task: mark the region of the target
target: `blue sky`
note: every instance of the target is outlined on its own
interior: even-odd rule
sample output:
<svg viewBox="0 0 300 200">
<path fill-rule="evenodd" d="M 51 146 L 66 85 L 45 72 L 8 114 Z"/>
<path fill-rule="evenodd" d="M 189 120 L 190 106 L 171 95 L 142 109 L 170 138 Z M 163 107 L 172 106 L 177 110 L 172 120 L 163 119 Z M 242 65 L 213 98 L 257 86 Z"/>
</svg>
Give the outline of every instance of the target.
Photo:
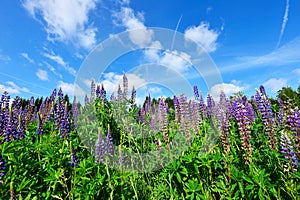
<svg viewBox="0 0 300 200">
<path fill-rule="evenodd" d="M 248 95 L 254 94 L 254 90 L 261 84 L 265 85 L 268 94 L 275 96 L 277 90 L 284 86 L 289 86 L 296 89 L 300 82 L 300 28 L 299 24 L 300 14 L 300 2 L 295 0 L 279 0 L 215 1 L 204 0 L 200 1 L 142 0 L 120 0 L 116 1 L 96 0 L 19 0 L 15 1 L 0 1 L 0 89 L 2 93 L 5 89 L 13 96 L 18 95 L 23 97 L 51 95 L 53 88 L 62 87 L 64 91 L 72 95 L 75 87 L 76 91 L 82 91 L 74 84 L 84 60 L 101 42 L 122 32 L 138 29 L 144 30 L 141 40 L 146 42 L 151 26 L 176 30 L 203 47 L 212 59 L 220 72 L 223 82 L 209 89 L 213 93 L 217 93 L 222 86 L 227 94 L 231 94 L 240 90 Z M 120 58 L 112 63 L 113 67 L 98 81 L 105 84 L 106 89 L 111 92 L 121 78 L 123 71 L 130 71 L 137 63 L 152 62 L 162 65 L 180 65 L 179 72 L 187 65 L 180 58 L 175 59 L 176 55 L 182 58 L 183 52 L 162 55 L 154 52 L 133 53 L 126 58 Z M 152 92 L 154 96 L 165 95 L 165 90 L 153 85 L 144 86 L 139 94 Z M 129 73 L 129 85 L 141 85 L 145 83 L 142 77 Z M 204 91 L 208 90 L 199 88 Z"/>
</svg>

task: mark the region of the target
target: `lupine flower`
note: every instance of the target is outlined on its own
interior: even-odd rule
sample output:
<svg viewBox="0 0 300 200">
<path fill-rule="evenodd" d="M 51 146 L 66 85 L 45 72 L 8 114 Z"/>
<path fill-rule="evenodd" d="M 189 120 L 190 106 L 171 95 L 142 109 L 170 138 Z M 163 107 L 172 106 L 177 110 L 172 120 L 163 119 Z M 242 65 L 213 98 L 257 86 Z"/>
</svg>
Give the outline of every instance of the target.
<svg viewBox="0 0 300 200">
<path fill-rule="evenodd" d="M 60 136 L 62 138 L 69 137 L 70 129 L 70 116 L 68 112 L 68 102 L 66 102 L 65 105 L 63 116 L 61 119 Z"/>
<path fill-rule="evenodd" d="M 124 72 L 123 77 L 123 96 L 125 100 L 127 99 L 128 87 L 128 80 Z"/>
<path fill-rule="evenodd" d="M 96 146 L 95 153 L 96 163 L 98 164 L 102 164 L 105 162 L 105 158 L 106 156 L 110 156 L 112 155 L 114 151 L 113 138 L 112 138 L 109 125 L 108 126 L 108 131 L 105 143 L 104 142 L 102 138 L 100 129 L 98 129 L 98 138 Z"/>
<path fill-rule="evenodd" d="M 95 86 L 96 88 L 95 83 L 93 79 L 91 82 L 91 91 L 90 102 L 93 102 L 95 98 Z"/>
<path fill-rule="evenodd" d="M 261 114 L 263 124 L 265 125 L 265 131 L 268 136 L 268 140 L 269 144 L 272 149 L 277 149 L 277 142 L 275 126 L 275 120 L 273 112 L 271 106 L 271 104 L 266 94 L 263 86 L 260 87 L 261 93 L 261 95 L 258 90 L 256 90 L 256 94 L 255 96 L 256 102 L 258 106 L 259 113 Z"/>
<path fill-rule="evenodd" d="M 196 101 L 200 100 L 199 99 L 199 93 L 197 85 L 195 85 L 194 88 L 194 96 Z"/>
<path fill-rule="evenodd" d="M 236 109 L 236 118 L 240 135 L 241 136 L 242 148 L 243 149 L 245 153 L 243 154 L 245 161 L 246 159 L 246 164 L 248 164 L 248 166 L 251 162 L 251 154 L 252 150 L 250 141 L 251 137 L 250 131 L 249 128 L 249 123 L 250 125 L 249 119 L 247 116 L 247 111 L 242 103 L 238 103 Z"/>
<path fill-rule="evenodd" d="M 10 107 L 8 111 L 8 109 L 6 110 L 6 114 L 5 118 L 6 124 L 4 136 L 5 140 L 8 142 L 13 140 L 16 139 L 16 127 L 12 117 L 12 112 Z"/>
<path fill-rule="evenodd" d="M 134 85 L 132 89 L 131 98 L 132 104 L 135 104 L 136 98 L 136 91 Z"/>
<path fill-rule="evenodd" d="M 113 91 L 110 97 L 110 101 L 112 102 L 117 100 L 116 99 L 114 93 Z"/>
<path fill-rule="evenodd" d="M 180 128 L 183 133 L 185 133 L 186 137 L 188 142 L 191 142 L 190 132 L 190 128 L 189 113 L 187 98 L 182 94 L 179 99 L 180 115 Z"/>
<path fill-rule="evenodd" d="M 198 103 L 197 103 L 193 101 L 191 102 L 190 103 L 190 112 L 189 110 L 191 118 L 190 123 L 191 124 L 193 129 L 196 134 L 200 133 L 199 132 L 199 125 L 201 121 L 199 112 L 199 108 Z"/>
<path fill-rule="evenodd" d="M 200 92 L 199 103 L 200 111 L 202 118 L 203 121 L 206 117 L 207 115 L 207 109 L 205 104 L 204 101 L 202 94 L 202 92 Z"/>
<path fill-rule="evenodd" d="M 180 115 L 181 111 L 180 113 L 180 106 L 178 98 L 174 95 L 173 102 L 174 102 L 175 112 L 175 121 L 178 123 L 180 123 L 181 116 Z"/>
<path fill-rule="evenodd" d="M 212 118 L 214 114 L 213 113 L 214 106 L 215 104 L 213 99 L 211 95 L 209 94 L 208 93 L 207 100 L 207 116 L 208 118 Z"/>
<path fill-rule="evenodd" d="M 122 90 L 120 84 L 118 87 L 117 97 L 117 101 L 119 102 L 122 102 L 124 98 Z"/>
<path fill-rule="evenodd" d="M 0 156 L 0 184 L 3 184 L 4 181 L 3 178 L 6 174 L 6 171 L 5 162 L 1 154 Z"/>
<path fill-rule="evenodd" d="M 40 113 L 37 113 L 38 121 L 38 130 L 37 128 L 36 134 L 40 135 L 43 134 L 44 134 L 43 126 L 41 117 Z"/>
<path fill-rule="evenodd" d="M 101 90 L 101 98 L 99 98 L 105 102 L 103 103 L 108 103 L 106 96 L 106 89 L 105 91 L 104 86 L 102 83 Z"/>
<path fill-rule="evenodd" d="M 71 107 L 73 119 L 73 122 L 76 126 L 76 123 L 77 119 L 80 114 L 80 113 L 76 100 L 76 96 L 73 97 L 72 109 Z"/>
<path fill-rule="evenodd" d="M 98 138 L 96 146 L 95 153 L 96 163 L 99 164 L 103 164 L 105 160 L 105 147 L 104 142 L 101 135 L 100 129 L 98 129 Z"/>
<path fill-rule="evenodd" d="M 75 151 L 74 150 L 72 146 L 70 146 L 71 154 L 71 160 L 70 165 L 73 167 L 77 166 L 80 162 L 80 161 L 77 156 Z"/>
<path fill-rule="evenodd" d="M 164 140 L 167 145 L 169 145 L 168 130 L 168 125 L 167 110 L 167 106 L 162 98 L 159 101 L 159 108 L 160 114 L 160 118 L 162 122 L 162 126 L 160 127 L 163 134 Z"/>
<path fill-rule="evenodd" d="M 281 136 L 280 145 L 281 143 L 280 151 L 284 156 L 284 157 L 287 161 L 284 166 L 284 170 L 287 171 L 292 170 L 292 172 L 296 171 L 298 167 L 298 161 L 295 154 L 293 145 L 286 132 L 282 132 L 284 133 Z"/>
<path fill-rule="evenodd" d="M 55 128 L 56 130 L 60 130 L 61 128 L 62 122 L 64 115 L 64 107 L 62 99 L 59 97 L 58 97 L 56 105 L 55 114 Z"/>
<path fill-rule="evenodd" d="M 85 97 L 84 101 L 85 99 L 85 105 L 89 104 L 89 99 L 86 93 Z"/>
</svg>

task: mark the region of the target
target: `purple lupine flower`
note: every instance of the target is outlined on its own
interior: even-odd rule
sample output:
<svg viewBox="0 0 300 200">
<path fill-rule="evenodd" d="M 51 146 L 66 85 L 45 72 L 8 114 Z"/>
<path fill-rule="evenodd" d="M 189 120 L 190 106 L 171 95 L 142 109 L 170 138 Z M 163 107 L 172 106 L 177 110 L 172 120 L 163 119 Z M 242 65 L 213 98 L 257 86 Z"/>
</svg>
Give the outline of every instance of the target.
<svg viewBox="0 0 300 200">
<path fill-rule="evenodd" d="M 207 109 L 205 104 L 204 101 L 202 94 L 202 92 L 200 92 L 199 102 L 200 112 L 203 120 L 206 118 L 207 114 Z"/>
<path fill-rule="evenodd" d="M 71 152 L 71 160 L 70 165 L 73 167 L 77 166 L 80 162 L 80 161 L 77 156 L 75 151 L 74 150 L 72 146 L 70 146 Z"/>
<path fill-rule="evenodd" d="M 96 98 L 99 98 L 100 100 L 101 94 L 101 86 L 99 85 L 97 85 L 96 90 Z"/>
<path fill-rule="evenodd" d="M 260 86 L 260 91 L 262 94 L 262 95 L 266 96 L 266 94 L 265 89 L 263 85 Z"/>
<path fill-rule="evenodd" d="M 255 96 L 256 102 L 258 106 L 258 110 L 262 118 L 262 121 L 265 126 L 265 131 L 268 136 L 268 140 L 269 144 L 272 149 L 277 149 L 277 139 L 275 127 L 275 120 L 273 112 L 271 106 L 271 104 L 267 96 L 263 87 L 262 85 L 260 89 L 261 91 L 261 95 L 258 90 L 256 90 L 256 94 Z"/>
<path fill-rule="evenodd" d="M 128 87 L 128 80 L 124 72 L 123 77 L 123 96 L 125 100 L 127 99 Z"/>
<path fill-rule="evenodd" d="M 247 116 L 247 111 L 242 103 L 237 103 L 236 112 L 236 118 L 241 139 L 242 145 L 242 149 L 246 152 L 243 154 L 245 161 L 246 159 L 246 164 L 248 164 L 248 166 L 251 162 L 251 154 L 252 150 L 250 141 L 251 137 L 249 123 L 250 125 L 250 121 L 248 117 Z"/>
<path fill-rule="evenodd" d="M 57 100 L 55 112 L 55 128 L 56 130 L 60 130 L 62 125 L 62 121 L 64 114 L 64 108 L 62 98 L 61 100 L 60 95 Z"/>
<path fill-rule="evenodd" d="M 80 115 L 80 113 L 76 100 L 76 96 L 74 96 L 73 99 L 73 101 L 71 109 L 72 113 L 74 126 L 75 125 L 76 125 L 77 120 L 79 115 Z"/>
<path fill-rule="evenodd" d="M 190 123 L 189 118 L 189 112 L 187 98 L 182 94 L 178 100 L 179 100 L 180 114 L 180 128 L 183 133 L 185 133 L 187 141 L 190 142 L 191 142 L 190 131 L 190 126 L 189 128 Z"/>
<path fill-rule="evenodd" d="M 6 125 L 5 130 L 4 137 L 7 142 L 14 140 L 16 136 L 15 137 L 16 133 L 16 129 L 14 121 L 13 121 L 11 108 L 8 109 L 10 110 L 6 109 L 5 118 Z"/>
<path fill-rule="evenodd" d="M 222 144 L 224 151 L 228 154 L 230 150 L 230 138 L 228 137 L 229 133 L 229 125 L 230 127 L 229 120 L 227 113 L 226 115 L 223 115 L 223 118 L 221 128 L 221 134 Z"/>
<path fill-rule="evenodd" d="M 1 154 L 0 156 L 0 185 L 3 184 L 4 181 L 3 178 L 6 174 L 6 171 L 5 162 Z"/>
<path fill-rule="evenodd" d="M 50 97 L 50 101 L 53 102 L 54 102 L 56 97 L 57 91 L 55 87 Z"/>
<path fill-rule="evenodd" d="M 106 151 L 105 152 L 106 156 L 111 156 L 114 150 L 113 139 L 111 135 L 110 127 L 108 123 L 108 131 L 106 139 L 106 145 L 105 143 L 106 147 Z"/>
<path fill-rule="evenodd" d="M 86 93 L 85 97 L 84 101 L 85 99 L 85 105 L 89 104 L 89 99 Z"/>
<path fill-rule="evenodd" d="M 39 135 L 44 134 L 43 126 L 41 117 L 40 113 L 37 113 L 38 123 L 38 127 L 36 133 L 37 134 Z"/>
<path fill-rule="evenodd" d="M 101 88 L 101 98 L 99 98 L 105 102 L 103 103 L 108 103 L 106 96 L 106 89 L 105 91 L 104 86 L 102 83 Z"/>
<path fill-rule="evenodd" d="M 118 102 L 122 102 L 124 99 L 123 93 L 120 85 L 118 85 L 117 99 Z"/>
<path fill-rule="evenodd" d="M 208 118 L 212 118 L 213 116 L 213 112 L 214 106 L 215 104 L 213 99 L 212 97 L 208 92 L 207 101 L 207 116 Z"/>
<path fill-rule="evenodd" d="M 117 100 L 116 99 L 114 93 L 113 91 L 110 97 L 110 101 L 112 102 Z"/>
<path fill-rule="evenodd" d="M 282 132 L 284 133 L 281 135 L 280 143 L 281 145 L 280 149 L 280 153 L 283 154 L 285 159 L 287 160 L 285 164 L 284 165 L 284 171 L 287 171 L 292 170 L 292 172 L 297 171 L 298 165 L 298 161 L 295 154 L 293 145 L 291 141 L 286 132 Z"/>
<path fill-rule="evenodd" d="M 63 92 L 61 87 L 60 86 L 58 93 L 58 97 L 62 100 L 64 97 Z"/>
<path fill-rule="evenodd" d="M 197 85 L 196 85 L 193 87 L 194 91 L 194 96 L 196 101 L 200 100 L 199 99 L 199 93 Z"/>
<path fill-rule="evenodd" d="M 69 137 L 70 129 L 70 116 L 68 112 L 68 102 L 66 102 L 65 105 L 65 107 L 63 111 L 64 111 L 63 113 L 63 117 L 61 119 L 60 134 L 60 138 L 66 138 L 64 137 L 68 138 Z"/>
<path fill-rule="evenodd" d="M 91 82 L 91 91 L 90 102 L 93 102 L 95 98 L 95 89 L 96 85 L 95 87 L 95 82 L 93 79 Z"/>
<path fill-rule="evenodd" d="M 132 89 L 131 98 L 132 104 L 135 104 L 136 98 L 136 91 L 134 85 Z"/>
<path fill-rule="evenodd" d="M 175 121 L 178 123 L 180 123 L 181 116 L 180 115 L 181 111 L 180 113 L 180 106 L 178 98 L 177 99 L 176 95 L 174 95 L 173 102 L 174 102 L 175 114 Z"/>
<path fill-rule="evenodd" d="M 98 131 L 98 138 L 95 151 L 96 164 L 103 164 L 105 161 L 105 145 L 101 135 L 100 128 Z"/>
<path fill-rule="evenodd" d="M 167 145 L 169 145 L 168 130 L 168 123 L 167 110 L 167 106 L 163 99 L 161 98 L 159 101 L 159 108 L 160 114 L 160 118 L 162 122 L 162 126 L 160 127 L 161 131 L 163 134 L 164 140 Z"/>
<path fill-rule="evenodd" d="M 189 110 L 191 118 L 190 123 L 191 124 L 193 129 L 196 134 L 200 133 L 199 132 L 199 125 L 201 120 L 200 118 L 199 107 L 198 103 L 197 103 L 193 101 L 191 102 L 190 103 L 190 112 Z"/>
</svg>

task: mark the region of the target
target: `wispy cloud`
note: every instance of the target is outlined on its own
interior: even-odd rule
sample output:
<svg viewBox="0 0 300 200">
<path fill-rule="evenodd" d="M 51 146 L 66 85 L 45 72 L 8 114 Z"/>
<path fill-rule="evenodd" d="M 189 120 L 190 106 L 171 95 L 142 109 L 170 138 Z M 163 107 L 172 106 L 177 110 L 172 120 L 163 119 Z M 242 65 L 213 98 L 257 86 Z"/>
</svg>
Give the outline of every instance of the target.
<svg viewBox="0 0 300 200">
<path fill-rule="evenodd" d="M 29 63 L 34 63 L 34 60 L 31 58 L 30 58 L 28 54 L 23 52 L 22 54 L 21 52 L 21 56 L 25 58 Z"/>
<path fill-rule="evenodd" d="M 300 37 L 297 37 L 297 38 L 267 54 L 263 55 L 253 56 L 249 56 L 239 57 L 235 58 L 234 63 L 231 64 L 220 68 L 220 71 L 224 73 L 226 72 L 230 72 L 240 70 L 257 67 L 276 66 L 284 66 L 289 64 L 298 63 L 300 62 Z"/>
<path fill-rule="evenodd" d="M 40 80 L 45 81 L 49 80 L 48 77 L 48 72 L 44 70 L 40 69 L 38 69 L 38 72 L 37 70 L 36 75 Z"/>
<path fill-rule="evenodd" d="M 240 84 L 241 83 L 234 80 L 230 82 L 232 83 L 226 83 L 218 84 L 214 85 L 211 89 L 211 95 L 212 95 L 214 99 L 219 99 L 219 97 L 222 90 L 226 95 L 226 96 L 230 96 L 234 94 L 234 93 L 241 92 L 245 89 L 245 86 L 241 86 Z"/>
<path fill-rule="evenodd" d="M 22 3 L 23 7 L 29 12 L 31 16 L 40 22 L 44 27 L 48 35 L 48 40 L 53 41 L 71 42 L 76 45 L 78 45 L 86 49 L 90 49 L 95 46 L 96 41 L 96 37 L 97 29 L 89 19 L 89 13 L 96 8 L 96 4 L 99 0 L 62 0 L 64 1 L 56 0 L 23 0 Z"/>
<path fill-rule="evenodd" d="M 286 3 L 285 11 L 282 24 L 279 38 L 277 43 L 276 48 L 278 48 L 281 42 L 285 29 L 286 25 L 288 21 L 289 7 L 289 0 L 287 0 Z"/>
<path fill-rule="evenodd" d="M 144 24 L 144 17 L 142 13 L 138 13 L 136 14 L 132 8 L 125 6 L 121 7 L 121 8 L 120 12 L 114 13 L 114 15 L 117 21 L 116 20 L 116 25 L 122 26 L 126 28 L 126 30 L 130 31 L 139 29 L 139 31 L 137 32 L 131 32 L 129 33 L 129 37 L 132 42 L 140 47 L 144 47 L 150 44 L 151 44 L 153 36 L 153 31 L 147 28 Z"/>
<path fill-rule="evenodd" d="M 76 92 L 76 96 L 84 96 L 85 94 L 85 93 L 77 84 L 64 82 L 63 81 L 59 81 L 57 87 L 58 88 L 62 88 L 63 93 L 66 94 L 71 95 L 75 94 L 75 90 Z"/>
<path fill-rule="evenodd" d="M 49 59 L 55 62 L 61 66 L 70 74 L 74 76 L 76 75 L 76 71 L 73 67 L 69 66 L 69 64 L 65 62 L 61 56 L 57 55 L 52 52 L 48 53 L 43 53 L 44 56 Z"/>
<path fill-rule="evenodd" d="M 10 94 L 21 94 L 21 92 L 25 92 L 28 93 L 30 92 L 29 89 L 28 89 L 25 87 L 20 87 L 13 82 L 11 81 L 7 81 L 5 85 L 0 84 L 0 91 L 1 93 L 5 91 L 6 91 Z"/>
<path fill-rule="evenodd" d="M 0 48 L 0 61 L 2 61 L 7 62 L 11 60 L 11 59 L 8 55 L 2 54 L 2 50 Z"/>
<path fill-rule="evenodd" d="M 220 34 L 218 31 L 210 29 L 209 24 L 210 23 L 201 22 L 199 26 L 193 26 L 186 29 L 184 33 L 184 36 L 186 40 L 191 40 L 197 43 L 203 47 L 207 52 L 212 52 L 216 51 L 217 47 L 217 40 Z"/>
<path fill-rule="evenodd" d="M 277 78 L 279 79 L 273 78 L 272 78 L 267 81 L 263 83 L 263 84 L 265 88 L 270 89 L 271 92 L 275 93 L 279 90 L 283 88 L 281 87 L 286 87 L 287 85 L 287 80 L 283 78 Z"/>
<path fill-rule="evenodd" d="M 50 71 L 61 79 L 63 78 L 62 74 L 59 74 L 53 66 L 46 62 L 43 62 L 44 64 Z"/>
</svg>

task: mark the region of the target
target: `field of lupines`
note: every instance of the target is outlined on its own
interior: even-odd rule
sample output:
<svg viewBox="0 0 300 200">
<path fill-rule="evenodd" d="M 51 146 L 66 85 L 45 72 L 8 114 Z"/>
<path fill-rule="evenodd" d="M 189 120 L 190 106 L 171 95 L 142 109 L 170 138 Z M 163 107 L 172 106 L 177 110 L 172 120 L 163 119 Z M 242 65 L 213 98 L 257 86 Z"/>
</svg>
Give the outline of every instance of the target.
<svg viewBox="0 0 300 200">
<path fill-rule="evenodd" d="M 135 102 L 135 89 L 128 95 L 128 80 L 124 74 L 123 86 L 108 99 L 104 86 L 91 83 L 91 94 L 85 98 L 85 105 L 77 104 L 76 99 L 71 103 L 60 88 L 44 99 L 24 99 L 16 96 L 11 102 L 9 94 L 4 92 L 0 101 L 0 199 L 160 199 L 280 199 L 284 200 L 300 198 L 300 174 L 297 170 L 300 157 L 300 111 L 295 102 L 278 99 L 276 104 L 272 104 L 263 86 L 256 90 L 251 98 L 237 94 L 228 98 L 222 92 L 219 99 L 214 99 L 209 94 L 205 100 L 198 88 L 194 87 L 195 99 L 189 101 L 184 94 L 165 99 L 152 99 L 149 94 L 142 106 L 138 107 Z M 116 161 L 119 167 L 112 167 L 112 157 L 119 154 L 121 148 L 140 157 L 147 152 L 155 152 L 155 158 L 151 163 L 160 167 L 153 171 L 141 172 L 137 162 L 120 154 Z M 179 149 L 180 156 L 165 162 L 171 156 L 165 154 L 162 149 L 171 147 L 178 132 L 183 134 L 182 140 L 190 145 L 185 149 Z M 132 132 L 148 128 L 151 133 L 148 138 L 132 137 Z M 117 115 L 125 110 L 129 113 L 123 124 Z M 90 113 L 95 113 L 96 124 L 91 123 Z M 134 122 L 134 129 L 128 122 Z M 214 135 L 206 136 L 213 131 Z"/>
</svg>

